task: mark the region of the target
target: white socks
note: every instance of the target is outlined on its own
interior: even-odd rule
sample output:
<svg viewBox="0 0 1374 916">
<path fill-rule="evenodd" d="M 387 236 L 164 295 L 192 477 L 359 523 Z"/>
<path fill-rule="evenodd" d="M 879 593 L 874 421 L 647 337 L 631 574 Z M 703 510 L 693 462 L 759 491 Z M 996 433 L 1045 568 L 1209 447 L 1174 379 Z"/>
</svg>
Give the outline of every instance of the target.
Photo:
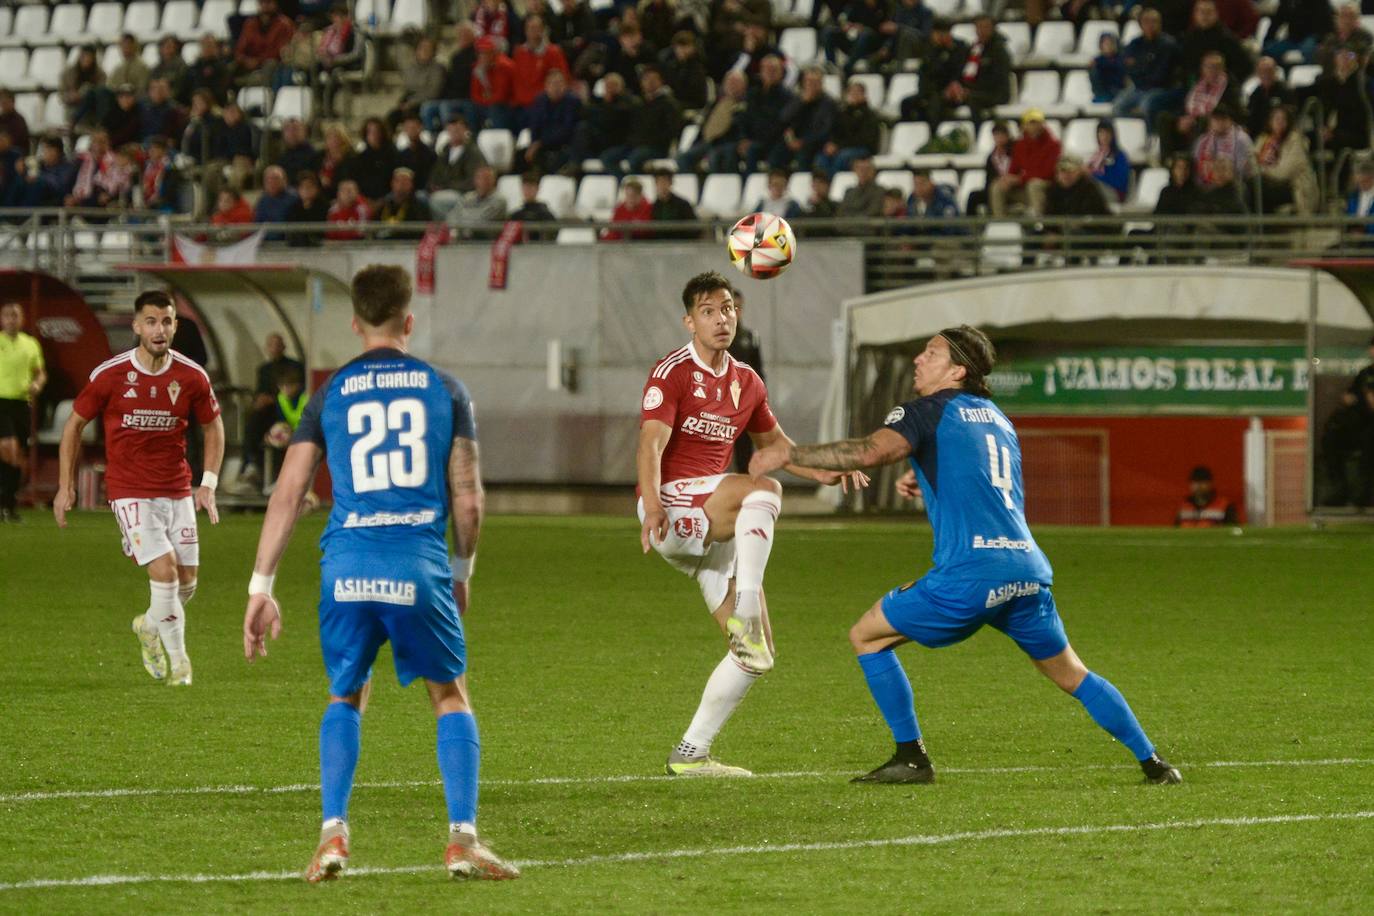
<svg viewBox="0 0 1374 916">
<path fill-rule="evenodd" d="M 760 594 L 765 570 L 772 547 L 775 523 L 781 509 L 781 498 L 769 491 L 753 491 L 743 499 L 735 524 L 736 566 L 736 601 L 735 616 L 745 620 L 757 618 L 761 612 Z"/>
<path fill-rule="evenodd" d="M 180 667 L 188 662 L 184 644 L 184 610 L 179 599 L 179 586 L 177 582 L 166 582 L 150 581 L 151 600 L 145 619 L 156 626 L 172 667 Z"/>
<path fill-rule="evenodd" d="M 686 757 L 702 757 L 707 755 L 714 739 L 760 675 L 743 669 L 735 660 L 732 655 L 727 653 L 708 679 L 699 707 L 677 750 Z"/>
</svg>

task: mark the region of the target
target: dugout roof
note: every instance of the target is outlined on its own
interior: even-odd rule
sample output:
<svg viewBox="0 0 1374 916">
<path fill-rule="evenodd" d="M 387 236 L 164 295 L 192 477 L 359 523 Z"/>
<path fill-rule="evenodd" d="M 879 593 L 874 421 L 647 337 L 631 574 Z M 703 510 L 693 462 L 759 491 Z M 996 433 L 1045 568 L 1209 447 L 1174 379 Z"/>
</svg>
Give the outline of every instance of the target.
<svg viewBox="0 0 1374 916">
<path fill-rule="evenodd" d="M 303 359 L 308 369 L 339 366 L 357 353 L 358 344 L 347 323 L 337 320 L 340 314 L 352 314 L 347 284 L 330 273 L 293 264 L 232 265 L 228 264 L 122 264 L 122 268 L 151 277 L 188 301 L 204 322 L 206 335 L 228 385 L 246 387 L 254 386 L 256 367 L 263 361 L 262 342 L 270 332 L 282 333 L 289 353 Z"/>
</svg>

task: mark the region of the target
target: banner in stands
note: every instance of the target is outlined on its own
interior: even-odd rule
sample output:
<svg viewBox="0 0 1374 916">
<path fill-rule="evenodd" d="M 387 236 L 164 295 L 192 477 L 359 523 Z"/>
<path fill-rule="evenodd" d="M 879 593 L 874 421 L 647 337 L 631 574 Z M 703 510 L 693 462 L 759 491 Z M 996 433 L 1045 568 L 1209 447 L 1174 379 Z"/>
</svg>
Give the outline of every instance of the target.
<svg viewBox="0 0 1374 916">
<path fill-rule="evenodd" d="M 1070 350 L 1000 361 L 988 381 L 999 404 L 1009 411 L 1059 410 L 1198 411 L 1232 411 L 1302 413 L 1306 408 L 1309 366 L 1302 346 L 1208 346 L 1110 348 Z M 1350 362 L 1352 375 L 1365 362 L 1359 349 L 1341 357 Z"/>
</svg>

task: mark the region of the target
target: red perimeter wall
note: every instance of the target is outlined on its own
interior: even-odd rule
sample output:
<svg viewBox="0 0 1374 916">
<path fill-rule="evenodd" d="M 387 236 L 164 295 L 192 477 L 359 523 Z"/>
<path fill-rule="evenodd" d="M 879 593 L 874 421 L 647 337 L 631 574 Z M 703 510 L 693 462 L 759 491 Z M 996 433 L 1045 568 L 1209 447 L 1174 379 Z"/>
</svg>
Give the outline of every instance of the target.
<svg viewBox="0 0 1374 916">
<path fill-rule="evenodd" d="M 1011 417 L 1019 429 L 1079 428 L 1108 431 L 1109 465 L 1110 521 L 1112 525 L 1143 526 L 1172 525 L 1177 507 L 1187 492 L 1189 471 L 1202 463 L 1212 468 L 1218 491 L 1236 504 L 1241 520 L 1245 521 L 1243 440 L 1251 419 L 1247 417 L 1193 417 L 1151 416 L 1135 417 L 1049 416 L 1015 415 Z M 1263 417 L 1266 430 L 1306 430 L 1306 417 Z"/>
</svg>

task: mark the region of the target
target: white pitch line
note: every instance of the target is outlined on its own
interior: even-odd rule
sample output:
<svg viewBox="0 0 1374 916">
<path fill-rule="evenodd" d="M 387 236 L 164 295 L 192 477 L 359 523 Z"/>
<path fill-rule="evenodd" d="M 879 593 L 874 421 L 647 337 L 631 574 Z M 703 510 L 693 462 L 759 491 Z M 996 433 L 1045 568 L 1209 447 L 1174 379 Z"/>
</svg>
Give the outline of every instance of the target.
<svg viewBox="0 0 1374 916">
<path fill-rule="evenodd" d="M 1052 836 L 1066 837 L 1218 827 L 1240 827 L 1374 819 L 1374 810 L 1361 811 L 1197 819 L 1148 823 L 993 829 L 870 839 L 807 843 L 767 844 L 630 852 L 547 860 L 525 860 L 514 863 L 523 868 L 562 868 L 745 855 L 822 852 L 918 846 L 930 846 L 1001 839 Z M 234 874 L 135 875 L 127 874 L 96 875 L 61 879 L 34 879 L 0 884 L 0 891 L 108 886 L 151 883 L 235 883 L 300 880 L 301 872 L 281 871 L 258 871 Z M 442 871 L 437 865 L 360 867 L 347 869 L 350 876 L 416 874 Z"/>
<path fill-rule="evenodd" d="M 78 799 L 202 795 L 253 795 L 287 794 L 319 791 L 318 783 L 299 783 L 273 786 L 213 785 L 186 787 L 149 788 L 128 787 L 92 790 L 73 790 L 37 791 L 0 794 L 0 803 Z M 682 783 L 681 778 L 655 774 L 620 774 L 605 776 L 563 776 L 483 780 L 482 785 L 488 787 L 509 787 L 559 785 L 584 785 L 667 782 Z M 1286 759 L 1180 762 L 1182 768 L 1229 768 L 1283 766 L 1357 766 L 1374 765 L 1374 758 L 1324 758 L 1320 759 Z M 1083 764 L 1072 766 L 1031 765 L 1003 767 L 937 767 L 940 773 L 986 775 L 1121 769 L 1128 765 L 1122 764 Z M 855 771 L 835 770 L 805 770 L 755 773 L 753 779 L 791 779 L 836 778 L 858 775 Z M 397 789 L 435 787 L 441 785 L 440 780 L 413 780 L 409 781 L 366 781 L 355 783 L 354 789 Z"/>
</svg>

